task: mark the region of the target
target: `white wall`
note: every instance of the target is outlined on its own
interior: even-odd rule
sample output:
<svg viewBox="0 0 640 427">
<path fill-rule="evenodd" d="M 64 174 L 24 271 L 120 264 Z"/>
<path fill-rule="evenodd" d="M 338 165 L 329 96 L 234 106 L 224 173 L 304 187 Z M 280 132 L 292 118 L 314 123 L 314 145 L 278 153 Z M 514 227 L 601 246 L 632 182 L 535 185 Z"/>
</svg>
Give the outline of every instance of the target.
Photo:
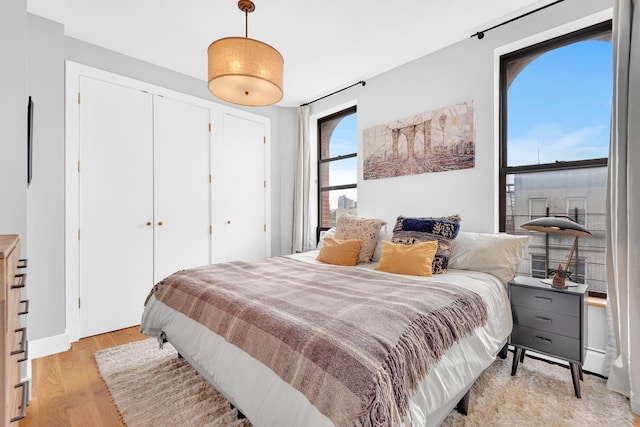
<svg viewBox="0 0 640 427">
<path fill-rule="evenodd" d="M 0 56 L 3 62 L 0 71 L 0 234 L 21 234 L 23 257 L 27 252 L 26 199 L 27 153 L 26 122 L 28 93 L 27 88 L 27 33 L 26 0 L 0 1 Z"/>
<path fill-rule="evenodd" d="M 29 277 L 28 292 L 30 300 L 30 310 L 28 330 L 31 342 L 41 338 L 63 334 L 65 326 L 65 311 L 58 308 L 65 305 L 64 278 L 64 175 L 62 167 L 64 160 L 64 62 L 59 60 L 64 54 L 64 40 L 61 24 L 28 14 L 29 37 L 28 50 L 28 78 L 29 92 L 34 102 L 33 155 L 33 178 L 27 193 L 27 223 L 29 246 Z"/>
</svg>

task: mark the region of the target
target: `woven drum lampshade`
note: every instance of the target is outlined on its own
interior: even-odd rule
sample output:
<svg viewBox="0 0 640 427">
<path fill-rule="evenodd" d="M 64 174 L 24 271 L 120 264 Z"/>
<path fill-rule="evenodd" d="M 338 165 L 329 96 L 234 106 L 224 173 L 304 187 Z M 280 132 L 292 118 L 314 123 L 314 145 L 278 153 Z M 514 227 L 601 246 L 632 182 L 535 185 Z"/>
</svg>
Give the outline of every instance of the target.
<svg viewBox="0 0 640 427">
<path fill-rule="evenodd" d="M 216 97 L 231 103 L 248 106 L 264 106 L 278 103 L 283 97 L 283 58 L 279 52 L 269 45 L 255 39 L 239 37 L 230 37 L 216 40 L 208 46 L 208 88 Z"/>
</svg>

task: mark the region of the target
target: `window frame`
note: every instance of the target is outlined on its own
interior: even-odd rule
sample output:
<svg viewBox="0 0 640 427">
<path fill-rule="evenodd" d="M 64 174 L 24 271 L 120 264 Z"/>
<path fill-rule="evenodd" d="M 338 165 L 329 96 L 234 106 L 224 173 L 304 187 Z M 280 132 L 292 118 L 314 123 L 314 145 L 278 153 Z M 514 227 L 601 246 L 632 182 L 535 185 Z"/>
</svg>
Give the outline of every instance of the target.
<svg viewBox="0 0 640 427">
<path fill-rule="evenodd" d="M 322 125 L 326 122 L 357 113 L 357 104 L 317 119 L 317 204 L 317 218 L 316 241 L 318 241 L 321 232 L 332 228 L 322 225 L 322 195 L 324 191 L 340 190 L 357 188 L 357 175 L 355 184 L 349 184 L 330 186 L 322 186 L 322 164 L 327 163 L 356 157 L 358 157 L 357 148 L 356 144 L 356 152 L 324 159 L 322 157 Z"/>
<path fill-rule="evenodd" d="M 588 39 L 592 36 L 607 31 L 612 31 L 612 19 L 575 31 L 500 56 L 499 110 L 499 231 L 506 232 L 506 214 L 507 202 L 506 179 L 507 175 L 512 174 L 566 170 L 599 167 L 607 167 L 608 158 L 600 158 L 572 161 L 559 161 L 552 163 L 537 164 L 517 166 L 508 166 L 507 114 L 508 108 L 507 101 L 507 64 L 513 60 L 537 53 L 542 53 L 580 41 Z"/>
<path fill-rule="evenodd" d="M 544 41 L 534 44 L 500 56 L 499 63 L 499 90 L 498 163 L 499 167 L 498 176 L 498 204 L 499 211 L 498 224 L 500 232 L 507 232 L 507 199 L 509 191 L 507 187 L 507 176 L 511 175 L 541 172 L 559 171 L 577 169 L 584 169 L 608 166 L 608 158 L 597 158 L 573 161 L 557 161 L 553 163 L 536 164 L 516 166 L 508 166 L 508 147 L 507 130 L 508 118 L 507 114 L 508 108 L 507 92 L 508 92 L 507 64 L 514 60 L 538 53 L 542 54 L 554 49 L 591 38 L 596 35 L 608 31 L 613 33 L 612 20 L 608 20 Z M 589 296 L 600 297 L 606 297 L 606 293 L 599 291 L 589 291 Z M 587 273 L 587 268 L 585 264 L 585 278 Z M 586 205 L 585 207 L 585 222 L 586 220 Z"/>
</svg>

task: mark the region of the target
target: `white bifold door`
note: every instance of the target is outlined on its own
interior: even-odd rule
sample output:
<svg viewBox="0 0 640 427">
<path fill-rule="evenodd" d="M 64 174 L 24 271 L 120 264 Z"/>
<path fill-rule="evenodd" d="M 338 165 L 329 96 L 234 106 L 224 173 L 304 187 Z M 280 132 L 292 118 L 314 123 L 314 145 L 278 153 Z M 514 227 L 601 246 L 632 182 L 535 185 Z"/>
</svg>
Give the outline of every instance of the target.
<svg viewBox="0 0 640 427">
<path fill-rule="evenodd" d="M 88 77 L 80 77 L 79 134 L 79 282 L 80 338 L 139 324 L 146 296 L 156 282 L 177 270 L 207 264 L 210 260 L 210 196 L 209 109 Z"/>
</svg>

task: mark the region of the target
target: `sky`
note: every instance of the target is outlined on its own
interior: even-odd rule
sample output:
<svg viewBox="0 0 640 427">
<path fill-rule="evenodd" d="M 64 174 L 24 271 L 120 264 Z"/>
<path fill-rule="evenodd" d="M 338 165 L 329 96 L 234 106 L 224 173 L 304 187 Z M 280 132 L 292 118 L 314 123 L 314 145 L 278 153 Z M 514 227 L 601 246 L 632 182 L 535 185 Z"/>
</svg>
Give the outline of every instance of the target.
<svg viewBox="0 0 640 427">
<path fill-rule="evenodd" d="M 562 47 L 546 53 L 531 62 L 514 80 L 508 91 L 508 166 L 587 159 L 608 157 L 612 88 L 612 42 L 588 40 Z"/>
</svg>

